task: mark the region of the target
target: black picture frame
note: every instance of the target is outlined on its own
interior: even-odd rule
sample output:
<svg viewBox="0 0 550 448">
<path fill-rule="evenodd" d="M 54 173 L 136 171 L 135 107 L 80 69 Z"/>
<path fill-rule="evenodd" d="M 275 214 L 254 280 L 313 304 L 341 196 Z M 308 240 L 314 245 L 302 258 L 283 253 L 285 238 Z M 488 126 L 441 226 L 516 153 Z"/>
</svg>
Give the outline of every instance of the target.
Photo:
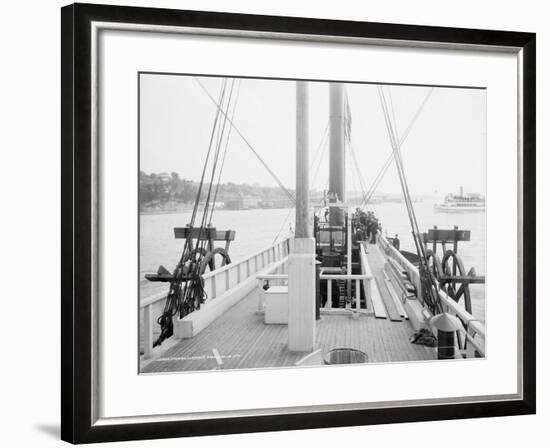
<svg viewBox="0 0 550 448">
<path fill-rule="evenodd" d="M 301 429 L 528 414 L 535 414 L 536 404 L 536 171 L 536 104 L 535 71 L 536 35 L 531 33 L 466 29 L 282 17 L 83 4 L 74 4 L 62 8 L 61 59 L 62 142 L 61 173 L 62 208 L 61 223 L 62 256 L 61 283 L 62 288 L 61 329 L 62 350 L 61 371 L 61 438 L 68 442 L 79 443 Z M 480 45 L 488 48 L 511 47 L 521 51 L 523 92 L 521 105 L 523 190 L 521 201 L 523 217 L 521 284 L 524 299 L 521 312 L 523 327 L 523 395 L 521 399 L 502 401 L 384 408 L 251 416 L 184 421 L 180 420 L 96 425 L 92 411 L 93 398 L 92 293 L 92 213 L 93 189 L 91 147 L 92 128 L 91 85 L 91 23 L 98 21 L 205 28 L 367 38 L 455 45 Z"/>
</svg>

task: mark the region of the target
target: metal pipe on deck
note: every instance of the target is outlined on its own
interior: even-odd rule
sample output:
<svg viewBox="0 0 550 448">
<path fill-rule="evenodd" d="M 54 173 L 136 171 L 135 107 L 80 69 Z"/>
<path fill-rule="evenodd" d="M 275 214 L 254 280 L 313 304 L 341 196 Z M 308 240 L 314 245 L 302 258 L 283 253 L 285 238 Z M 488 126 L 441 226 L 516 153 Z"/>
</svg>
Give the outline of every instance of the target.
<svg viewBox="0 0 550 448">
<path fill-rule="evenodd" d="M 341 202 L 345 202 L 345 163 L 344 104 L 344 85 L 337 83 L 330 83 L 329 88 L 329 96 L 330 112 L 329 121 L 330 131 L 329 146 L 330 150 L 329 163 L 329 194 L 334 199 Z M 344 226 L 344 221 L 345 211 L 337 208 L 331 208 L 329 220 L 331 226 Z"/>
</svg>

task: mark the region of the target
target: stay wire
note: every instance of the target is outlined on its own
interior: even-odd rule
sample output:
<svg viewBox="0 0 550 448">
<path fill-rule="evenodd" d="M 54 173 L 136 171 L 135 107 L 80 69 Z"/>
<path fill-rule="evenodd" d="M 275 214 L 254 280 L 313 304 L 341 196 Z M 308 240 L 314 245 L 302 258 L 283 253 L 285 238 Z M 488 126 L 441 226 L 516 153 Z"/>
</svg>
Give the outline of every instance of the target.
<svg viewBox="0 0 550 448">
<path fill-rule="evenodd" d="M 398 142 L 395 136 L 390 115 L 382 87 L 378 87 L 379 96 L 383 111 L 385 121 L 397 168 L 400 182 L 402 188 L 408 214 L 413 234 L 413 238 L 419 254 L 425 260 L 425 255 L 422 244 L 419 244 L 418 237 L 418 228 L 416 218 L 411 202 L 410 194 L 405 175 L 399 150 Z"/>
<path fill-rule="evenodd" d="M 393 153 L 390 153 L 384 164 L 381 168 L 367 191 L 367 198 L 360 207 L 364 208 L 370 200 L 374 194 L 380 183 L 390 166 L 394 159 L 393 157 Z M 399 140 L 400 147 L 402 146 L 411 131 L 413 126 L 419 117 L 427 102 L 431 96 L 434 90 L 433 86 L 428 92 L 423 101 L 419 107 L 413 118 Z"/>
<path fill-rule="evenodd" d="M 206 221 L 210 226 L 212 219 L 216 199 L 211 201 L 212 188 L 214 188 L 214 183 L 217 173 L 219 178 L 221 175 L 221 170 L 217 170 L 222 146 L 225 138 L 226 132 L 225 130 L 227 122 L 226 118 L 222 119 L 223 124 L 219 127 L 218 134 L 218 141 L 211 174 L 208 196 L 207 197 L 207 201 L 205 205 L 205 219 L 204 224 L 206 227 Z M 235 82 L 234 78 L 231 82 L 231 86 L 229 96 L 225 107 L 227 112 L 230 108 Z M 214 197 L 216 197 L 219 184 L 217 184 L 214 193 Z M 210 210 L 210 217 L 208 220 L 207 215 Z M 223 112 L 223 102 L 221 111 Z"/>
<path fill-rule="evenodd" d="M 200 275 L 205 261 L 205 255 L 206 238 L 202 238 L 203 232 L 205 231 L 213 185 L 216 173 L 216 169 L 219 159 L 220 151 L 225 129 L 226 119 L 221 124 L 217 122 L 217 133 L 218 139 L 212 165 L 209 185 L 201 222 L 197 239 L 197 244 L 194 262 L 191 266 L 192 270 L 192 275 L 185 284 L 183 295 L 183 299 L 179 304 L 179 310 L 180 316 L 185 315 L 185 307 L 189 307 L 195 310 L 195 302 L 200 309 L 200 304 L 205 297 L 204 282 Z M 226 107 L 229 109 L 234 87 L 234 80 L 232 80 Z M 220 104 L 224 105 L 225 97 L 222 97 Z M 227 80 L 224 80 L 224 92 L 226 86 Z"/>
<path fill-rule="evenodd" d="M 199 238 L 198 242 L 203 250 L 207 241 L 201 241 L 202 232 L 206 225 L 210 203 L 211 195 L 220 153 L 221 147 L 221 143 L 223 140 L 223 136 L 228 117 L 221 107 L 220 109 L 224 116 L 223 124 L 219 125 L 221 129 L 219 129 L 219 138 L 212 166 L 209 186 L 207 196 L 205 203 L 203 216 L 199 230 Z M 234 85 L 235 80 L 232 80 L 229 96 L 226 106 L 228 110 L 230 105 L 233 93 Z M 221 104 L 223 105 L 223 101 Z"/>
<path fill-rule="evenodd" d="M 208 146 L 207 154 L 204 163 L 198 190 L 189 224 L 189 228 L 193 228 L 204 183 L 204 180 L 210 156 L 213 142 L 221 110 L 217 109 L 214 120 Z M 181 265 L 188 250 L 191 250 L 191 230 L 186 240 L 179 264 Z M 224 82 L 220 90 L 220 101 L 222 100 L 225 94 L 226 82 Z"/>
<path fill-rule="evenodd" d="M 401 154 L 396 132 L 392 125 L 382 88 L 379 88 L 379 93 L 383 108 L 385 118 L 393 148 L 394 156 L 398 170 L 399 176 L 413 231 L 413 237 L 420 260 L 420 266 L 419 268 L 421 283 L 425 287 L 423 298 L 431 310 L 436 314 L 442 312 L 441 301 L 438 292 L 438 285 L 433 273 L 429 268 L 425 247 L 420 233 L 411 195 L 409 189 L 405 174 L 404 166 Z"/>
<path fill-rule="evenodd" d="M 228 131 L 226 142 L 222 159 L 222 163 L 220 168 L 214 197 L 214 202 L 213 200 L 214 205 L 211 212 L 209 224 L 212 222 L 212 217 L 215 205 L 217 201 L 217 197 L 222 175 L 223 169 L 225 165 L 226 155 L 227 157 L 228 148 L 232 130 L 234 128 L 230 127 Z M 231 120 L 234 120 L 237 105 L 240 92 L 241 80 L 238 80 L 238 83 L 236 97 L 233 105 L 233 109 L 231 115 Z"/>
<path fill-rule="evenodd" d="M 323 158 L 325 152 L 328 134 L 329 126 L 329 121 L 326 126 L 316 150 L 315 155 L 312 161 L 311 161 L 309 169 L 311 170 L 316 162 L 318 161 L 317 168 L 311 181 L 310 182 L 310 191 L 313 187 L 313 185 Z M 292 206 L 287 214 L 281 226 L 272 243 L 273 244 L 277 241 L 291 215 L 292 211 L 296 209 Z"/>
<path fill-rule="evenodd" d="M 291 201 L 295 204 L 296 200 L 295 196 L 288 190 L 275 174 L 269 167 L 259 154 L 241 132 L 231 119 L 225 115 L 229 123 L 260 162 L 277 183 L 281 189 L 285 192 Z M 195 78 L 196 81 L 209 98 L 214 104 L 220 110 L 220 104 L 214 99 L 210 93 L 204 86 L 198 78 Z M 222 115 L 225 112 L 221 111 Z"/>
</svg>

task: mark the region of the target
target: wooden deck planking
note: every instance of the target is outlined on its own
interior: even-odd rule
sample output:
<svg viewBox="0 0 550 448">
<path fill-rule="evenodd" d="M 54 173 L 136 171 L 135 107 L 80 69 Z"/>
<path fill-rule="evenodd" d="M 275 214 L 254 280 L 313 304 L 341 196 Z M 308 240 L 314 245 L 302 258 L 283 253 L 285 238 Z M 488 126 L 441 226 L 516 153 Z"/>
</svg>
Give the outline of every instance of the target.
<svg viewBox="0 0 550 448">
<path fill-rule="evenodd" d="M 169 350 L 159 359 L 153 361 L 143 369 L 143 373 L 160 372 L 210 370 L 217 369 L 257 368 L 292 366 L 307 353 L 291 352 L 286 349 L 288 334 L 287 325 L 264 325 L 263 316 L 255 314 L 257 297 L 254 291 L 236 305 L 197 336 L 191 339 L 182 340 Z M 356 348 L 367 353 L 370 362 L 391 362 L 435 359 L 434 349 L 412 344 L 407 340 L 413 331 L 408 321 L 394 322 L 363 315 L 354 318 L 344 315 L 323 315 L 321 320 L 317 322 L 317 345 L 324 353 L 333 348 Z M 217 349 L 222 359 L 222 364 L 218 365 L 213 353 L 213 349 Z"/>
</svg>

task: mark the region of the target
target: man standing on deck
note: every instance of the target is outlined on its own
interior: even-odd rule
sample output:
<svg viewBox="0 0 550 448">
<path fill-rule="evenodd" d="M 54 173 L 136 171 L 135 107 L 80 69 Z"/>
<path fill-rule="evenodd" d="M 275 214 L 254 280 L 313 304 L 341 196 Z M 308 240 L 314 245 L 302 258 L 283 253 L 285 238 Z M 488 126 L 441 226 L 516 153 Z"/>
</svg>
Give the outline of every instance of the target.
<svg viewBox="0 0 550 448">
<path fill-rule="evenodd" d="M 375 217 L 371 222 L 371 242 L 372 244 L 376 244 L 377 238 L 377 233 L 379 229 L 379 224 L 377 219 Z"/>
<path fill-rule="evenodd" d="M 395 234 L 395 236 L 392 241 L 392 245 L 398 250 L 400 250 L 400 241 L 398 237 L 398 234 Z"/>
</svg>

